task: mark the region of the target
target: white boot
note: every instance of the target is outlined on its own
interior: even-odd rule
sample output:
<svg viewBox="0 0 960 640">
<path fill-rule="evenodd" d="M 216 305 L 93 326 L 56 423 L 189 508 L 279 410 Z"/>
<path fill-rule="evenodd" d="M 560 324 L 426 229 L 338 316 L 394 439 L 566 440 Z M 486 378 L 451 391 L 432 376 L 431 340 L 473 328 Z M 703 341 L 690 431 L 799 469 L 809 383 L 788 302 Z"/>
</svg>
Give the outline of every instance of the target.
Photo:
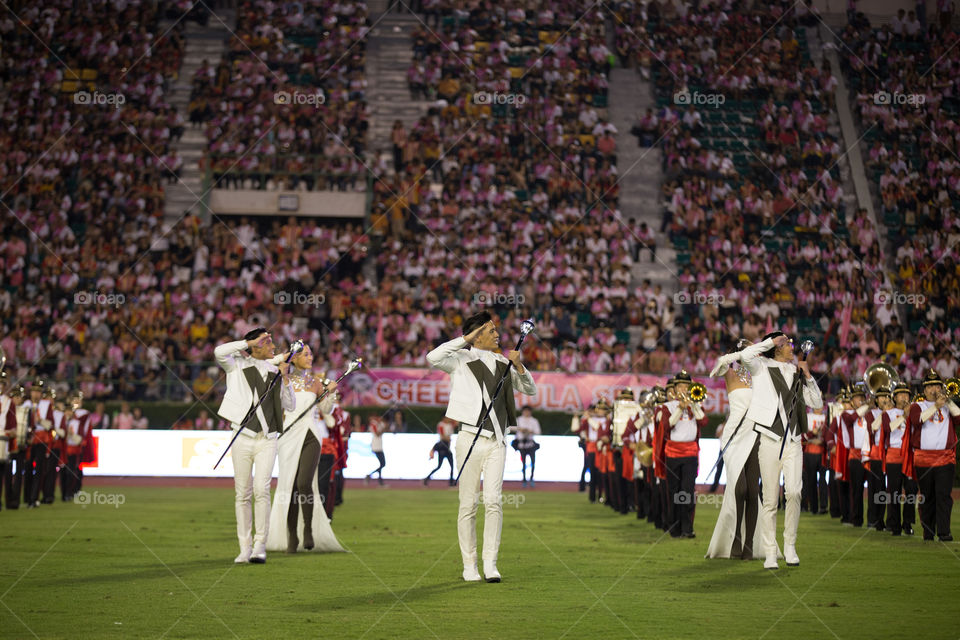
<svg viewBox="0 0 960 640">
<path fill-rule="evenodd" d="M 488 583 L 499 583 L 501 580 L 501 576 L 497 569 L 496 564 L 494 560 L 484 560 L 484 574 L 485 578 Z"/>
<path fill-rule="evenodd" d="M 463 572 L 463 580 L 470 582 L 476 582 L 481 581 L 481 577 L 478 571 L 476 564 L 470 566 L 465 566 Z"/>
<path fill-rule="evenodd" d="M 265 544 L 261 542 L 256 544 L 255 545 L 249 560 L 249 562 L 257 564 L 264 564 L 266 561 L 266 555 Z"/>
<path fill-rule="evenodd" d="M 791 544 L 784 544 L 784 555 L 786 562 L 787 566 L 799 566 L 800 562 L 799 558 L 796 551 L 795 545 Z"/>
<path fill-rule="evenodd" d="M 238 564 L 244 564 L 249 562 L 252 551 L 251 547 L 244 547 L 236 558 L 234 562 Z"/>
<path fill-rule="evenodd" d="M 764 569 L 779 569 L 777 557 L 774 553 L 774 555 L 770 555 L 766 557 L 764 564 Z"/>
</svg>

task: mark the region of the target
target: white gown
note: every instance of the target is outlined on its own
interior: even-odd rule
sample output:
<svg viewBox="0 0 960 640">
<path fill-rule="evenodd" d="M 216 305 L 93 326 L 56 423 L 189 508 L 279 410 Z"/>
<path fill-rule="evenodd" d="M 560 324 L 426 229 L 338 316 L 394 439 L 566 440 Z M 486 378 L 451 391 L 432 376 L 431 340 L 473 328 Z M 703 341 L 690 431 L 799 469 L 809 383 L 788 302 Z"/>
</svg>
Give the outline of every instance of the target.
<svg viewBox="0 0 960 640">
<path fill-rule="evenodd" d="M 736 437 L 724 454 L 727 481 L 725 486 L 722 504 L 711 540 L 705 558 L 730 558 L 735 536 L 737 514 L 736 485 L 759 435 L 754 431 L 752 422 L 745 418 L 752 395 L 752 388 L 740 388 L 729 392 L 730 413 L 724 427 L 720 444 L 722 449 L 730 438 Z M 753 542 L 754 558 L 762 558 L 762 535 L 759 515 L 760 501 L 758 496 L 758 519 Z M 741 538 L 746 534 L 746 517 L 742 523 Z M 778 557 L 782 556 L 778 547 Z"/>
<path fill-rule="evenodd" d="M 284 414 L 284 431 L 278 442 L 279 477 L 270 515 L 269 530 L 266 548 L 272 551 L 286 551 L 288 542 L 287 525 L 287 516 L 303 445 L 308 430 L 312 431 L 319 444 L 327 434 L 326 425 L 318 419 L 318 412 L 316 407 L 288 430 L 289 425 L 309 406 L 313 404 L 317 394 L 302 390 L 295 384 L 296 411 Z M 324 552 L 344 552 L 334 533 L 319 494 L 317 472 L 315 468 L 312 483 L 313 500 L 312 533 L 315 545 L 313 551 Z M 304 551 L 303 540 L 304 524 L 301 511 L 298 521 L 299 551 Z"/>
</svg>

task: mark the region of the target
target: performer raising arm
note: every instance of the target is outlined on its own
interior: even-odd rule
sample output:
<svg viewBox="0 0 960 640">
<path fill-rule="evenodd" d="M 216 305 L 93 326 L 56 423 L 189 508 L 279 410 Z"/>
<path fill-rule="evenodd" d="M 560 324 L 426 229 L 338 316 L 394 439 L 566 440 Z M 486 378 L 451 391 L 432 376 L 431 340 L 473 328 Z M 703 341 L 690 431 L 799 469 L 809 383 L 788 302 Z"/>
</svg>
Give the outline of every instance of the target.
<svg viewBox="0 0 960 640">
<path fill-rule="evenodd" d="M 269 533 L 270 487 L 272 472 L 277 457 L 277 439 L 282 429 L 284 411 L 293 412 L 296 407 L 294 391 L 287 374 L 288 364 L 283 362 L 283 356 L 275 358 L 272 337 L 265 328 L 257 328 L 247 333 L 242 340 L 217 345 L 214 352 L 217 362 L 226 373 L 226 392 L 217 413 L 230 422 L 234 431 L 241 430 L 231 451 L 235 477 L 235 507 L 237 522 L 237 531 L 241 552 L 235 559 L 236 563 L 266 563 L 266 541 Z M 267 394 L 272 376 L 278 373 L 283 377 L 282 385 L 274 385 Z M 242 425 L 249 412 L 265 394 L 263 401 L 251 417 Z M 251 537 L 254 515 L 256 519 L 256 535 Z M 251 499 L 255 498 L 256 508 L 253 514 Z"/>
<path fill-rule="evenodd" d="M 799 560 L 796 550 L 797 529 L 799 521 L 802 475 L 802 457 L 801 436 L 806 430 L 806 406 L 819 409 L 822 405 L 822 396 L 805 360 L 801 360 L 798 365 L 793 365 L 794 353 L 792 341 L 781 332 L 774 332 L 766 335 L 761 342 L 745 348 L 741 353 L 741 361 L 752 376 L 753 392 L 746 418 L 754 423 L 754 428 L 760 435 L 758 457 L 763 488 L 763 496 L 760 528 L 762 533 L 765 558 L 764 568 L 777 570 L 776 517 L 780 473 L 784 476 L 786 504 L 784 527 L 784 556 L 788 566 L 799 566 Z M 794 379 L 802 374 L 802 381 Z"/>
<path fill-rule="evenodd" d="M 499 582 L 501 578 L 496 566 L 502 527 L 502 511 L 501 496 L 506 448 L 504 435 L 508 427 L 516 426 L 517 420 L 513 392 L 515 388 L 525 395 L 534 395 L 537 389 L 532 376 L 523 366 L 520 352 L 511 351 L 508 358 L 493 351 L 499 347 L 499 334 L 489 312 L 483 311 L 467 319 L 463 326 L 463 335 L 440 345 L 425 356 L 428 363 L 450 375 L 451 387 L 446 417 L 460 423 L 460 430 L 456 445 L 456 457 L 460 470 L 458 533 L 463 563 L 463 578 L 467 581 L 481 580 L 477 567 L 476 516 L 478 494 L 482 485 L 485 510 L 483 551 L 484 572 L 487 582 Z M 508 359 L 514 365 L 485 423 L 478 425 L 494 395 L 497 383 L 507 368 Z M 464 458 L 479 427 L 480 435 L 468 464 L 464 465 Z"/>
</svg>

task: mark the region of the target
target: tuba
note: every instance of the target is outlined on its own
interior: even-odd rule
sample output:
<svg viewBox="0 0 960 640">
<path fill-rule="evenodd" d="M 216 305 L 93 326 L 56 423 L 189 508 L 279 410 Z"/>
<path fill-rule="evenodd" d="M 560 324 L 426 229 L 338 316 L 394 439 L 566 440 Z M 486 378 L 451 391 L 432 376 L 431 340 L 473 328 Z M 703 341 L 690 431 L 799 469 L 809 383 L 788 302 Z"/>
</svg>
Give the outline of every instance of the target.
<svg viewBox="0 0 960 640">
<path fill-rule="evenodd" d="M 878 362 L 867 368 L 863 375 L 863 381 L 870 393 L 875 395 L 881 388 L 891 392 L 900 379 L 899 375 L 895 369 L 886 363 Z"/>
</svg>

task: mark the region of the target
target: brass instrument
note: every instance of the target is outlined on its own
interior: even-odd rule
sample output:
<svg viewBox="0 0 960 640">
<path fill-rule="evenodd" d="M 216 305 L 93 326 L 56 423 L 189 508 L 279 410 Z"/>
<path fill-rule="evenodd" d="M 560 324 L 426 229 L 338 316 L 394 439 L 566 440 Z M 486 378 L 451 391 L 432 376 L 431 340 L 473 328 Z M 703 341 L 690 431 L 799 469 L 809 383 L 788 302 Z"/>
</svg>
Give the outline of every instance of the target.
<svg viewBox="0 0 960 640">
<path fill-rule="evenodd" d="M 945 394 L 948 399 L 955 401 L 960 397 L 960 378 L 954 377 L 946 379 L 944 386 Z"/>
<path fill-rule="evenodd" d="M 863 381 L 870 393 L 875 395 L 879 391 L 883 389 L 892 393 L 893 389 L 900 380 L 900 376 L 894 368 L 887 364 L 882 362 L 878 362 L 867 368 L 863 375 Z"/>
<path fill-rule="evenodd" d="M 703 401 L 706 398 L 707 392 L 706 386 L 699 382 L 694 382 L 690 387 L 689 394 L 689 398 L 692 402 L 699 403 Z"/>
</svg>

